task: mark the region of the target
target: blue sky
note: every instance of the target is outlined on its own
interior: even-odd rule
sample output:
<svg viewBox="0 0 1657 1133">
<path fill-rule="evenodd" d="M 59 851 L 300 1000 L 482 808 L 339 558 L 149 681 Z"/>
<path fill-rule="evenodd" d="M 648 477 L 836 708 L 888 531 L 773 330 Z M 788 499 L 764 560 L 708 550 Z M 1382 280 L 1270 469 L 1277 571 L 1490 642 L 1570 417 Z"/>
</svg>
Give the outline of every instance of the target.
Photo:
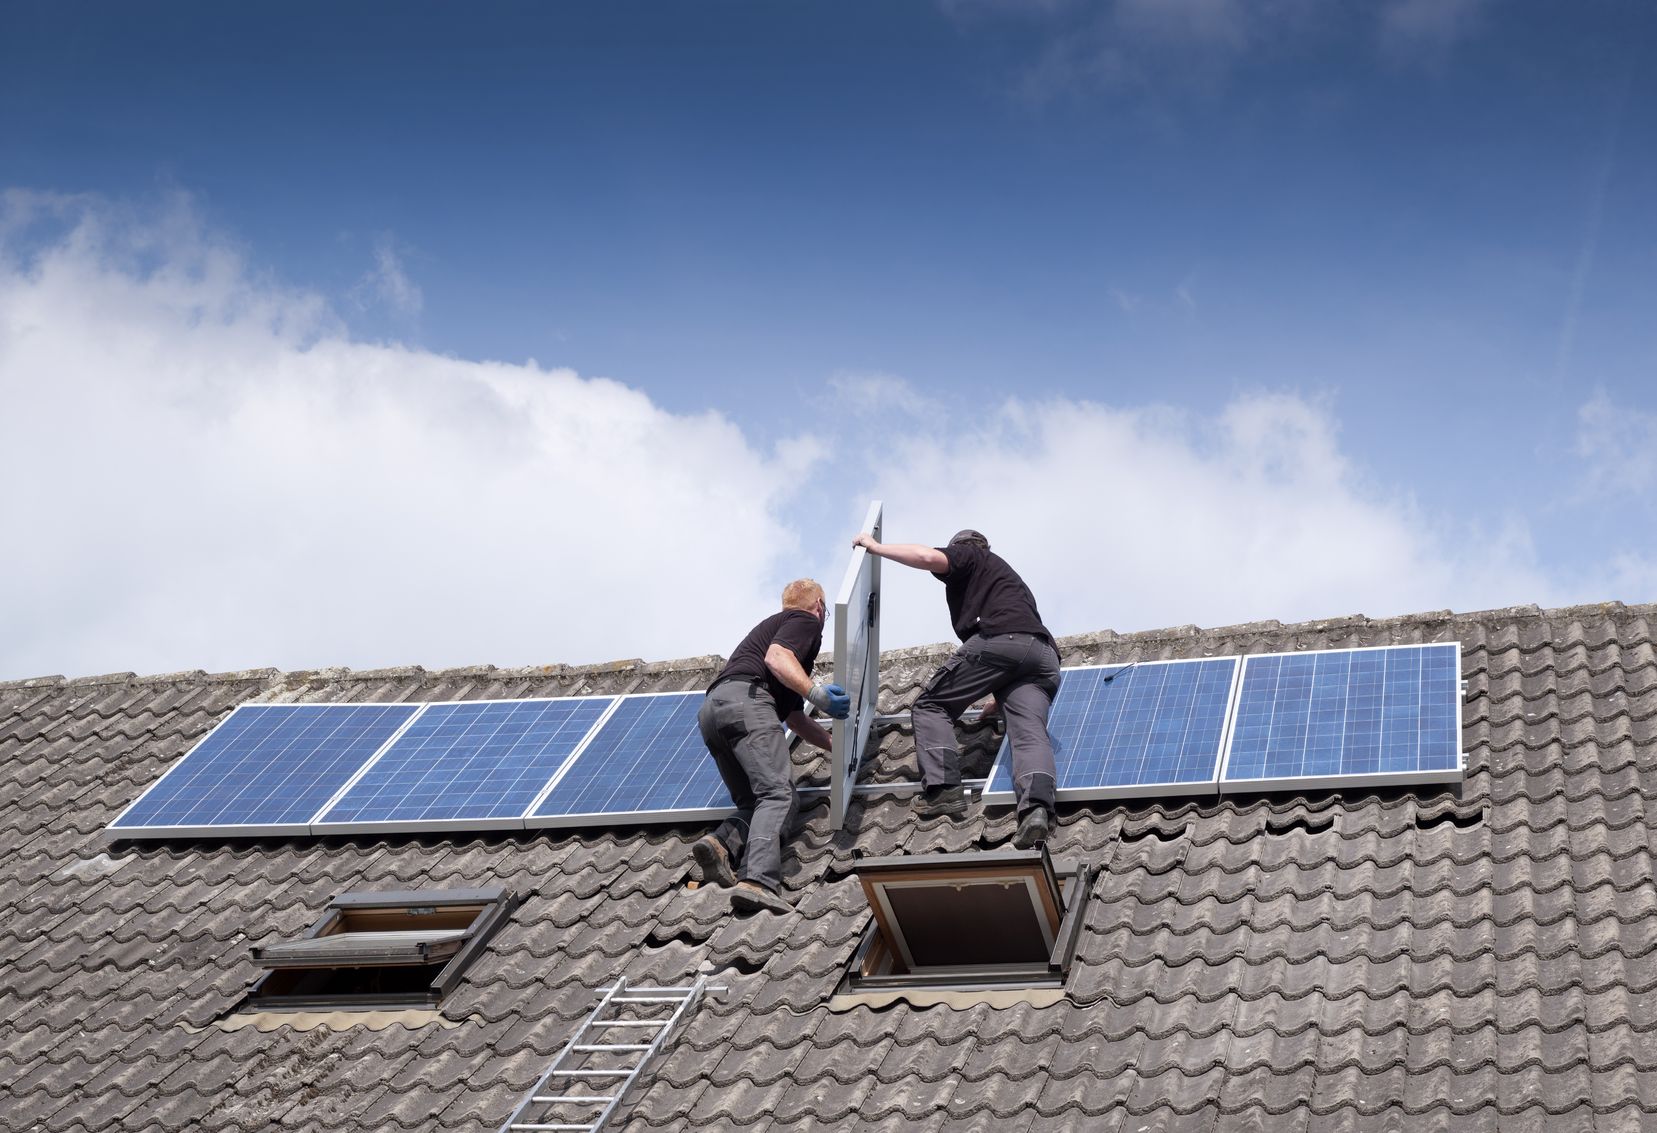
<svg viewBox="0 0 1657 1133">
<path fill-rule="evenodd" d="M 248 488 L 210 503 L 271 508 L 344 569 L 410 571 L 406 592 L 352 591 L 360 620 L 344 635 L 325 571 L 294 597 L 334 611 L 307 627 L 272 629 L 230 586 L 195 632 L 170 640 L 163 611 L 205 597 L 208 569 L 176 596 L 168 582 L 197 563 L 258 560 L 254 529 L 203 555 L 188 532 L 130 528 L 154 575 L 84 574 L 83 521 L 10 568 L 34 635 L 0 654 L 0 672 L 281 664 L 582 660 L 728 649 L 762 596 L 805 567 L 831 580 L 869 496 L 886 497 L 892 535 L 931 541 L 966 523 L 1015 534 L 1007 553 L 1052 592 L 1059 631 L 1657 596 L 1652 493 L 1657 480 L 1657 75 L 1657 9 L 1631 2 L 1188 0 L 909 3 L 96 5 L 2 1 L 0 21 L 0 191 L 13 194 L 0 239 L 12 348 L 0 336 L 0 386 L 61 433 L 39 458 L 67 462 L 78 446 L 72 408 L 120 381 L 135 406 L 200 405 L 167 384 L 202 358 L 228 416 L 122 420 L 179 441 L 166 454 L 111 432 L 79 462 L 119 476 L 118 454 L 191 484 L 229 460 Z M 347 511 L 318 516 L 284 490 L 291 463 L 246 464 L 300 372 L 322 382 L 320 345 L 382 352 L 326 368 L 329 395 L 374 402 L 364 421 L 417 419 L 390 449 L 425 467 L 416 494 L 459 482 L 538 516 L 478 552 L 567 563 L 524 585 L 601 586 L 567 565 L 572 492 L 600 501 L 620 481 L 590 556 L 626 556 L 655 541 L 663 477 L 707 489 L 674 509 L 708 515 L 670 557 L 686 588 L 732 587 L 734 597 L 579 630 L 553 608 L 526 642 L 511 610 L 465 594 L 452 621 L 405 635 L 360 611 L 457 593 L 452 562 L 386 561 Z M 499 451 L 504 395 L 476 364 L 533 360 L 603 406 L 554 403 L 552 417 L 600 430 L 633 394 L 674 438 L 713 419 L 735 432 L 700 465 L 599 467 L 587 485 L 527 483 L 568 463 L 480 471 L 469 444 Z M 24 311 L 67 340 L 99 334 L 88 291 L 146 298 L 123 353 L 68 357 L 23 346 Z M 399 482 L 355 466 L 345 436 L 311 455 L 320 495 L 355 474 L 364 506 L 389 507 Z M 934 641 L 948 634 L 937 594 L 912 586 L 888 640 Z M 362 377 L 398 358 L 437 374 L 422 394 Z M 202 339 L 202 310 L 245 339 L 223 354 Z M 720 537 L 747 477 L 754 529 Z M 682 563 L 741 555 L 758 563 L 699 574 Z M 269 322 L 274 303 L 287 321 L 319 320 L 295 340 Z M 20 436 L 7 475 L 39 475 Z M 571 441 L 543 431 L 522 443 L 569 454 Z M 1216 563 L 1239 564 L 1234 581 L 1206 586 Z M 173 268 L 197 290 L 160 296 Z M 294 437 L 327 431 L 296 410 Z M 74 585 L 109 595 L 90 612 Z"/>
</svg>

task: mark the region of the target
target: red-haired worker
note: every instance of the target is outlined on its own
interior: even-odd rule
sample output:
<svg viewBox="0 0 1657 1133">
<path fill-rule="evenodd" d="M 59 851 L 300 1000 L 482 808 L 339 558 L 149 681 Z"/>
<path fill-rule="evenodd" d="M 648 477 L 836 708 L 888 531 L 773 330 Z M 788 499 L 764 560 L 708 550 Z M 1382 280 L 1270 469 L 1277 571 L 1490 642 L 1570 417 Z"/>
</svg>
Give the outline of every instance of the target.
<svg viewBox="0 0 1657 1133">
<path fill-rule="evenodd" d="M 708 691 L 699 715 L 700 732 L 739 812 L 691 846 L 704 880 L 732 887 L 730 902 L 735 909 L 788 912 L 792 905 L 782 893 L 782 838 L 794 819 L 797 803 L 783 723 L 807 742 L 830 749 L 831 735 L 804 712 L 806 700 L 839 720 L 849 715 L 850 698 L 840 686 L 814 682 L 809 674 L 820 649 L 827 606 L 821 585 L 803 578 L 784 588 L 781 611 L 762 620 L 742 639 Z"/>
</svg>

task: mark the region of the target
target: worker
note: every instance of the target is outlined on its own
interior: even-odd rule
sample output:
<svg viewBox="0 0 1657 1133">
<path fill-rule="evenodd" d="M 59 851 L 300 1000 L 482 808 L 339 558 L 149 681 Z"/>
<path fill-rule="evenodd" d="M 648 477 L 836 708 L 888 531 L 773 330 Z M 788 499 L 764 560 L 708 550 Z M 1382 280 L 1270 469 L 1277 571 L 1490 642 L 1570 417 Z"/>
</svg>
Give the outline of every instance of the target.
<svg viewBox="0 0 1657 1133">
<path fill-rule="evenodd" d="M 1013 568 L 991 549 L 985 535 L 970 529 L 957 532 L 942 549 L 918 544 L 883 544 L 862 533 L 853 542 L 879 557 L 932 573 L 942 581 L 954 631 L 963 644 L 934 673 L 911 709 L 915 742 L 923 783 L 923 796 L 916 809 L 922 816 L 963 816 L 967 808 L 953 723 L 970 704 L 991 693 L 987 716 L 1000 707 L 1006 721 L 1018 818 L 1014 845 L 1026 849 L 1045 842 L 1055 821 L 1055 760 L 1047 720 L 1060 683 L 1059 660 L 1051 633 L 1044 627 L 1032 592 Z"/>
<path fill-rule="evenodd" d="M 738 811 L 691 846 L 704 880 L 731 887 L 730 902 L 739 911 L 789 912 L 792 905 L 782 892 L 782 840 L 798 809 L 784 724 L 807 742 L 828 750 L 832 736 L 803 710 L 806 701 L 838 720 L 848 717 L 851 699 L 839 685 L 814 682 L 810 674 L 821 646 L 823 626 L 828 614 L 823 589 L 814 580 L 802 579 L 789 583 L 783 590 L 781 611 L 762 620 L 743 638 L 709 688 L 699 713 L 700 732 Z"/>
</svg>

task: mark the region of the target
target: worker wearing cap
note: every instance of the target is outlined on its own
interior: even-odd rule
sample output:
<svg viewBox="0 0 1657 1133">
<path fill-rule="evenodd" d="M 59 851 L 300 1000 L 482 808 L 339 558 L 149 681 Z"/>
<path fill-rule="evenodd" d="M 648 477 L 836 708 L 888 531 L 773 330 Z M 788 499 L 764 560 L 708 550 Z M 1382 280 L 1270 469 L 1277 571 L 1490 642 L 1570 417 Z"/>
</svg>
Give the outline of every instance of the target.
<svg viewBox="0 0 1657 1133">
<path fill-rule="evenodd" d="M 942 581 L 954 631 L 963 644 L 933 675 L 912 708 L 914 738 L 925 791 L 917 809 L 921 815 L 964 816 L 968 805 L 961 788 L 960 760 L 952 723 L 971 703 L 992 693 L 1005 716 L 1019 821 L 1014 844 L 1023 849 L 1044 842 L 1054 821 L 1055 761 L 1047 720 L 1060 680 L 1058 655 L 1029 587 L 1005 560 L 993 553 L 981 532 L 961 530 L 942 549 L 916 544 L 881 544 L 865 533 L 853 541 L 877 556 L 932 573 Z"/>
<path fill-rule="evenodd" d="M 792 907 L 781 891 L 782 838 L 798 809 L 784 724 L 806 741 L 828 750 L 832 745 L 831 735 L 804 712 L 806 700 L 839 720 L 849 715 L 850 698 L 840 686 L 815 682 L 809 675 L 820 649 L 827 608 L 822 587 L 811 579 L 791 581 L 782 593 L 783 610 L 762 620 L 744 637 L 710 687 L 699 713 L 700 732 L 738 812 L 691 846 L 704 880 L 732 887 L 731 904 L 735 909 L 786 912 Z"/>
</svg>

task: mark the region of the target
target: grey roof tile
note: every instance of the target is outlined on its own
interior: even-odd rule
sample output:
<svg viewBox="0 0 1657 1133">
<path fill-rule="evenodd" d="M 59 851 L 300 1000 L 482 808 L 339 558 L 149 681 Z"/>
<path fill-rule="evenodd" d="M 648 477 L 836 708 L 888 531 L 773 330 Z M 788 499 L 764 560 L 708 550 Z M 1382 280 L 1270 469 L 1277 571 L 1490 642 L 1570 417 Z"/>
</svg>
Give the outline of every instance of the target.
<svg viewBox="0 0 1657 1133">
<path fill-rule="evenodd" d="M 47 1129 L 335 1129 L 493 1129 L 610 981 L 716 973 L 731 991 L 708 1002 L 633 1099 L 627 1127 L 1122 1129 L 1644 1129 L 1657 1105 L 1657 903 L 1649 844 L 1657 790 L 1657 654 L 1650 608 L 1607 606 L 1514 610 L 1092 635 L 1063 642 L 1067 663 L 1461 639 L 1469 777 L 1462 788 L 1065 805 L 1051 849 L 1101 865 L 1066 1000 L 1054 1006 L 827 1008 L 867 919 L 854 853 L 961 851 L 1005 845 L 1013 826 L 1006 809 L 976 810 L 963 821 L 916 821 L 907 797 L 860 795 L 845 831 L 828 832 L 822 802 L 807 807 L 784 864 L 796 914 L 733 919 L 722 891 L 686 889 L 691 828 L 105 846 L 102 826 L 241 701 L 484 698 L 703 688 L 720 659 L 521 669 L 197 673 L 0 682 L 0 926 L 9 962 L 0 990 L 0 1107 Z M 442 1008 L 447 1026 L 225 1032 L 217 1024 L 256 979 L 249 944 L 302 931 L 339 890 L 509 884 L 525 901 Z M 945 649 L 890 653 L 882 668 L 882 710 L 908 704 Z M 870 771 L 878 781 L 913 779 L 913 738 L 900 728 L 885 735 Z M 987 766 L 996 742 L 986 729 L 961 729 L 967 764 Z M 823 781 L 825 759 L 802 750 L 795 773 Z"/>
</svg>

